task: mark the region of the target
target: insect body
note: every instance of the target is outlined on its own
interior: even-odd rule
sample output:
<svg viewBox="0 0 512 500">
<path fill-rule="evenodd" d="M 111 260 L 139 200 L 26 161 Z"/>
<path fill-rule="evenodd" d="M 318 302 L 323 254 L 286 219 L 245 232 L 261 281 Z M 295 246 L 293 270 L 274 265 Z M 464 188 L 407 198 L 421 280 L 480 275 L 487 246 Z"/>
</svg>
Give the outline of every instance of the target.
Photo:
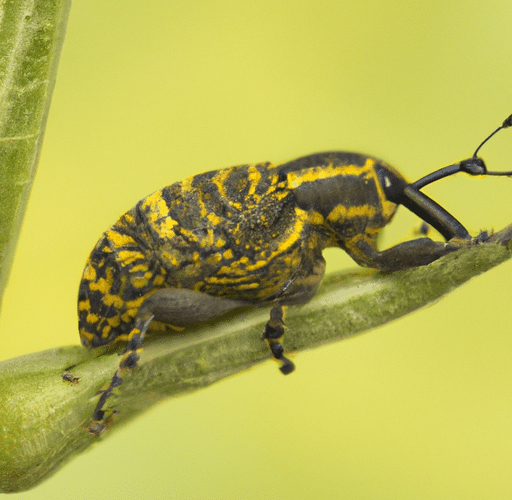
<svg viewBox="0 0 512 500">
<path fill-rule="evenodd" d="M 263 334 L 283 373 L 287 374 L 294 370 L 294 364 L 284 356 L 282 342 L 284 330 L 283 306 L 307 303 L 315 294 L 326 269 L 321 250 L 334 246 L 345 250 L 358 264 L 388 271 L 424 265 L 458 249 L 456 241 L 471 239 L 465 227 L 419 190 L 425 185 L 460 170 L 475 175 L 491 174 L 477 156 L 440 170 L 414 183 L 409 183 L 392 167 L 378 159 L 356 153 L 330 152 L 307 156 L 281 165 L 266 163 L 239 166 L 200 174 L 164 188 L 141 200 L 106 232 L 95 246 L 87 262 L 80 285 L 78 305 L 80 334 L 84 347 L 93 348 L 120 340 L 127 342 L 124 356 L 107 389 L 103 390 L 88 429 L 93 434 L 101 433 L 112 418 L 103 409 L 105 402 L 122 382 L 122 372 L 136 367 L 146 330 L 153 319 L 167 323 L 177 328 L 215 318 L 235 308 L 271 306 L 270 318 Z M 412 240 L 381 251 L 377 247 L 377 237 L 381 229 L 390 222 L 399 204 L 403 204 L 441 232 L 450 243 L 435 242 L 428 238 Z M 500 128 L 512 125 L 511 115 Z"/>
<path fill-rule="evenodd" d="M 80 379 L 81 378 L 77 377 L 71 373 L 67 372 L 63 372 L 61 375 L 62 380 L 68 382 L 73 385 L 78 385 L 80 380 Z"/>
</svg>

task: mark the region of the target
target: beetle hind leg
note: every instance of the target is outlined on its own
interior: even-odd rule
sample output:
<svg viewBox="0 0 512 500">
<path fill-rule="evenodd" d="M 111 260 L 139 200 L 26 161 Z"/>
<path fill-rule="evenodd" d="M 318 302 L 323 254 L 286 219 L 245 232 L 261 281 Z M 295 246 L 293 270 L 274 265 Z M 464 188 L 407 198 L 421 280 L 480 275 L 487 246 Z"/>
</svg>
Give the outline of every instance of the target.
<svg viewBox="0 0 512 500">
<path fill-rule="evenodd" d="M 145 334 L 153 317 L 151 313 L 147 313 L 136 320 L 134 328 L 130 332 L 124 354 L 115 373 L 112 378 L 109 385 L 106 389 L 99 391 L 100 396 L 87 430 L 91 434 L 98 435 L 108 430 L 112 422 L 113 416 L 118 412 L 114 410 L 109 414 L 103 409 L 108 399 L 114 395 L 113 391 L 122 384 L 123 380 L 122 375 L 127 371 L 137 368 L 140 357 L 140 353 Z"/>
<path fill-rule="evenodd" d="M 286 357 L 284 355 L 284 348 L 282 344 L 284 336 L 284 310 L 282 305 L 277 304 L 271 309 L 270 318 L 266 325 L 262 338 L 266 340 L 272 354 L 274 358 L 282 363 L 279 369 L 282 373 L 286 375 L 294 371 L 295 367 L 294 363 Z"/>
</svg>

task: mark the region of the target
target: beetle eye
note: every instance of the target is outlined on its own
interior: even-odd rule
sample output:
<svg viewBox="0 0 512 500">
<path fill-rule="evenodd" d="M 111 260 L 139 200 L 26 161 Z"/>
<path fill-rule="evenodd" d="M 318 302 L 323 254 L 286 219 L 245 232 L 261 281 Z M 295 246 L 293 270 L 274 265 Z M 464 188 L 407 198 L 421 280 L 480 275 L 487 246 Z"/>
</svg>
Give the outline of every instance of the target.
<svg viewBox="0 0 512 500">
<path fill-rule="evenodd" d="M 385 196 L 388 200 L 393 202 L 398 203 L 398 199 L 403 193 L 404 188 L 407 184 L 404 179 L 398 176 L 393 172 L 386 168 L 386 166 L 380 164 L 376 164 L 375 167 L 379 181 L 384 191 Z"/>
</svg>

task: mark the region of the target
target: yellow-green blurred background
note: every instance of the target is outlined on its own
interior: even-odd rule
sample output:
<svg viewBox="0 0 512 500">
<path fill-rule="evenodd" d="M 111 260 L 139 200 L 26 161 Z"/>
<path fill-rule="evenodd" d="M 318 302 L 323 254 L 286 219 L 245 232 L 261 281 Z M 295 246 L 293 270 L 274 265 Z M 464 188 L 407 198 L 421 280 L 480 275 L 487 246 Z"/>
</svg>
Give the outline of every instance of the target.
<svg viewBox="0 0 512 500">
<path fill-rule="evenodd" d="M 297 2 L 287 1 L 75 0 L 71 12 L 41 158 L 0 319 L 0 354 L 4 358 L 78 342 L 75 310 L 77 287 L 85 259 L 99 236 L 118 216 L 150 192 L 201 171 L 250 162 L 281 161 L 321 150 L 348 149 L 382 157 L 413 179 L 472 153 L 480 141 L 512 111 L 512 3 L 508 0 L 335 1 Z M 360 499 L 457 499 L 512 498 L 512 263 L 507 263 L 476 279 L 429 308 L 355 338 L 295 355 L 296 373 L 283 378 L 272 361 L 191 395 L 164 403 L 82 455 L 36 489 L 13 497 L 44 499 Z M 512 223 L 512 180 L 505 178 L 470 179 L 461 175 L 429 187 L 426 191 L 475 231 Z M 512 169 L 512 133 L 504 130 L 480 152 L 492 169 Z M 385 245 L 406 236 L 418 222 L 403 212 L 385 234 Z M 328 251 L 328 270 L 356 266 L 342 251 Z"/>
</svg>

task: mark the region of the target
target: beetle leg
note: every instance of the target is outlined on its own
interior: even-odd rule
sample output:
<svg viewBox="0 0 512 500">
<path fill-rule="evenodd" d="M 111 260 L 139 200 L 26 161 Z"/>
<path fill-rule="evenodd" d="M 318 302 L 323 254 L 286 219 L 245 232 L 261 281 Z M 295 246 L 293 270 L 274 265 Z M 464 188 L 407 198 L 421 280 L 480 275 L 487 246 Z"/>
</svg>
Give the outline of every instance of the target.
<svg viewBox="0 0 512 500">
<path fill-rule="evenodd" d="M 282 343 L 284 336 L 284 307 L 278 303 L 271 309 L 269 322 L 268 320 L 262 337 L 266 340 L 274 358 L 282 362 L 282 364 L 279 369 L 282 373 L 286 375 L 292 372 L 295 368 L 294 363 L 284 356 L 284 349 Z"/>
<path fill-rule="evenodd" d="M 459 247 L 449 243 L 436 242 L 428 238 L 421 238 L 404 242 L 382 251 L 376 250 L 373 241 L 360 237 L 357 241 L 349 243 L 343 246 L 352 258 L 361 265 L 367 266 L 385 271 L 391 271 L 416 267 L 428 264 L 449 253 L 456 251 Z"/>
<path fill-rule="evenodd" d="M 108 387 L 99 392 L 100 396 L 87 430 L 90 434 L 97 435 L 102 433 L 107 430 L 116 411 L 109 415 L 105 416 L 105 411 L 103 408 L 108 398 L 113 395 L 113 390 L 121 385 L 123 380 L 122 376 L 125 371 L 135 369 L 140 356 L 139 355 L 145 334 L 154 316 L 154 315 L 147 311 L 141 315 L 138 315 L 135 321 L 134 326 L 129 335 L 124 354 L 120 362 L 119 367 L 114 374 Z"/>
<path fill-rule="evenodd" d="M 116 412 L 107 415 L 103 408 L 108 398 L 113 395 L 113 390 L 121 385 L 123 381 L 122 375 L 128 370 L 132 370 L 137 367 L 144 338 L 149 325 L 153 319 L 167 323 L 181 325 L 198 323 L 212 319 L 236 308 L 251 305 L 243 301 L 216 297 L 186 289 L 164 288 L 158 290 L 147 298 L 141 306 L 134 321 L 134 326 L 128 335 L 126 348 L 118 368 L 112 378 L 108 387 L 100 392 L 100 397 L 95 409 L 92 419 L 87 429 L 90 434 L 100 434 L 106 430 L 111 423 L 113 416 Z"/>
</svg>

